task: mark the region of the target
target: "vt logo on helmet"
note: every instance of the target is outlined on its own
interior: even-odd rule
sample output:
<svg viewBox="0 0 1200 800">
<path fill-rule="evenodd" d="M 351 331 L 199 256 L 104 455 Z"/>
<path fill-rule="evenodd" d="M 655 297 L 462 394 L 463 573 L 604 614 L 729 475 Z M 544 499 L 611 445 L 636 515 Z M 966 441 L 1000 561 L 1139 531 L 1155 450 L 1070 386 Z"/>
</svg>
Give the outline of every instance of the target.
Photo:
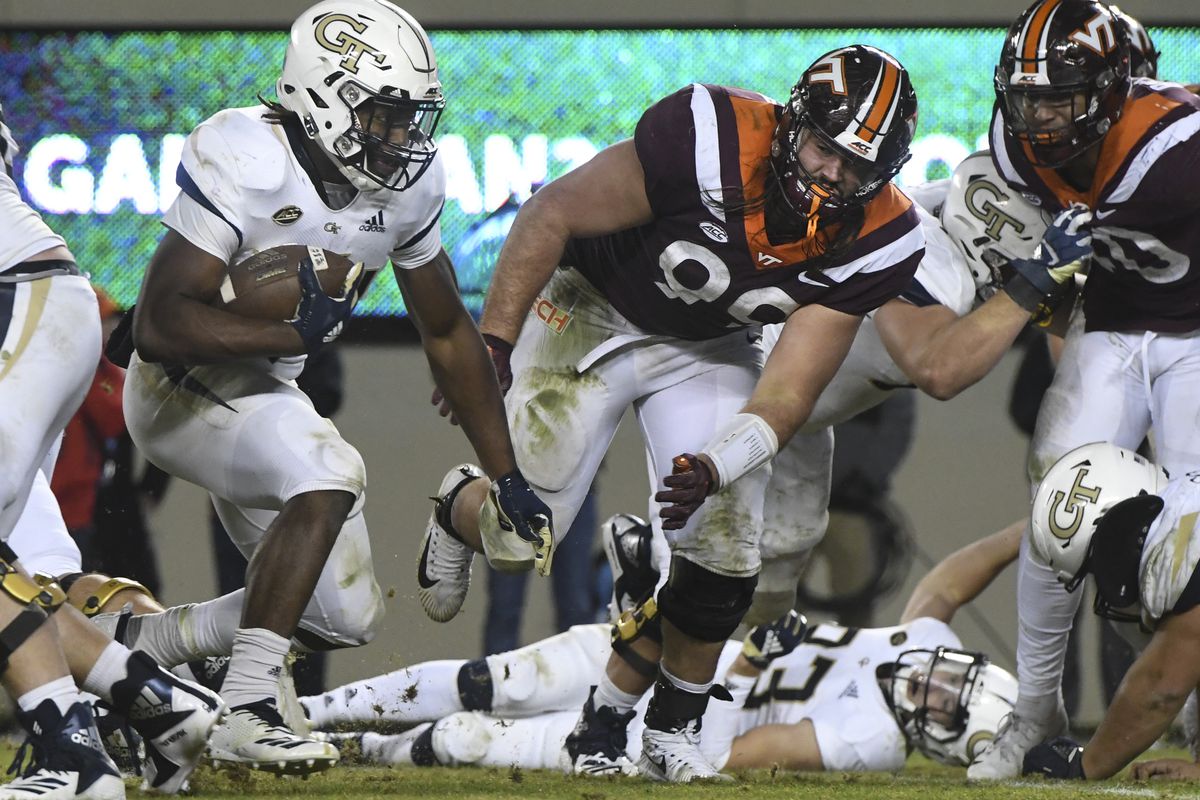
<svg viewBox="0 0 1200 800">
<path fill-rule="evenodd" d="M 281 106 L 298 114 L 306 135 L 317 143 L 357 189 L 367 191 L 382 188 L 404 190 L 417 181 L 432 162 L 437 150 L 433 135 L 445 105 L 432 46 L 422 26 L 406 12 L 384 0 L 326 0 L 305 11 L 293 24 L 282 73 L 275 87 Z"/>
<path fill-rule="evenodd" d="M 872 47 L 856 45 L 829 52 L 810 65 L 794 88 L 782 114 L 772 147 L 771 165 L 789 207 L 806 220 L 810 237 L 819 223 L 836 221 L 848 209 L 864 206 L 896 175 L 909 156 L 909 147 L 915 131 L 917 99 L 907 72 L 891 55 Z"/>
<path fill-rule="evenodd" d="M 1130 60 L 1129 29 L 1106 4 L 1093 0 L 1039 0 L 1019 17 L 1007 34 L 993 82 L 1007 131 L 1023 143 L 1032 164 L 1047 167 L 1060 167 L 1100 141 L 1120 117 L 1130 86 Z"/>
</svg>

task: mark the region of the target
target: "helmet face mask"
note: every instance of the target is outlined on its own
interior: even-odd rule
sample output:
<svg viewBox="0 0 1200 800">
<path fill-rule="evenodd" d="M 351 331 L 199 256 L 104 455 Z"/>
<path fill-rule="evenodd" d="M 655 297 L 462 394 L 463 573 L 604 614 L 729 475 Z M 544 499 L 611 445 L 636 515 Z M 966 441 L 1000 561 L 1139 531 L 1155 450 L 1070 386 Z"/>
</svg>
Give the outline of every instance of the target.
<svg viewBox="0 0 1200 800">
<path fill-rule="evenodd" d="M 893 715 L 909 743 L 929 758 L 948 765 L 966 766 L 982 748 L 983 743 L 993 738 L 1001 720 L 1011 709 L 1016 697 L 1016 680 L 1005 671 L 990 664 L 984 654 L 940 647 L 935 650 L 917 649 L 902 652 L 893 665 L 888 699 Z"/>
<path fill-rule="evenodd" d="M 785 201 L 795 214 L 807 220 L 810 236 L 819 218 L 828 222 L 840 218 L 847 210 L 864 206 L 895 176 L 909 157 L 909 148 L 915 129 L 917 106 L 915 93 L 906 71 L 894 58 L 875 48 L 856 45 L 828 52 L 809 67 L 794 87 L 776 132 L 770 164 Z M 840 178 L 830 179 L 830 171 L 836 171 Z"/>
<path fill-rule="evenodd" d="M 437 150 L 433 136 L 445 105 L 432 46 L 422 27 L 410 15 L 385 0 L 325 0 L 304 12 L 293 25 L 283 69 L 276 88 L 281 106 L 297 114 L 306 133 L 355 187 L 364 192 L 381 188 L 403 191 L 419 179 L 432 162 Z"/>
<path fill-rule="evenodd" d="M 1007 34 L 994 81 L 1003 121 L 1009 133 L 1027 146 L 1031 160 L 1037 166 L 1060 167 L 1099 143 L 1119 118 L 1130 87 L 1129 42 L 1125 27 L 1107 6 L 1095 0 L 1039 0 L 1019 17 Z"/>
</svg>

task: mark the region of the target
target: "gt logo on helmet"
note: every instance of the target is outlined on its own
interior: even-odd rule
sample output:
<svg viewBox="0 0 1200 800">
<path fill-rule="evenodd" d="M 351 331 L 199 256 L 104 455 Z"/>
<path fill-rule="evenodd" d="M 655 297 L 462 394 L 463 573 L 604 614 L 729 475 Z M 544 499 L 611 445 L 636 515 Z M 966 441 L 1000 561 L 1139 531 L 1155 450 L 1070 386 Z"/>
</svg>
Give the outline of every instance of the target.
<svg viewBox="0 0 1200 800">
<path fill-rule="evenodd" d="M 1072 486 L 1069 492 L 1056 491 L 1052 498 L 1049 511 L 1049 531 L 1058 539 L 1069 540 L 1077 533 L 1083 518 L 1083 506 L 1087 503 L 1097 503 L 1100 493 L 1100 487 L 1086 486 L 1083 482 L 1089 471 L 1085 466 L 1078 469 Z M 1066 513 L 1071 515 L 1070 523 L 1064 527 L 1058 523 L 1058 516 L 1060 508 Z"/>
<path fill-rule="evenodd" d="M 1024 223 L 1013 216 L 1001 210 L 993 201 L 1004 202 L 1010 199 L 992 182 L 983 178 L 972 181 L 966 188 L 964 198 L 966 207 L 972 215 L 986 224 L 985 234 L 995 241 L 1000 241 L 1006 225 L 1011 226 L 1016 234 L 1022 234 L 1026 227 Z M 985 196 L 981 202 L 976 199 L 981 193 Z"/>
<path fill-rule="evenodd" d="M 355 33 L 361 34 L 367 29 L 367 24 L 344 14 L 329 14 L 318 21 L 313 32 L 318 44 L 329 51 L 345 56 L 339 65 L 352 74 L 358 74 L 358 62 L 363 55 L 368 55 L 381 67 L 385 59 L 385 54 L 368 43 L 344 30 L 337 30 L 331 40 L 327 34 L 327 29 L 334 23 L 345 23 Z"/>
</svg>

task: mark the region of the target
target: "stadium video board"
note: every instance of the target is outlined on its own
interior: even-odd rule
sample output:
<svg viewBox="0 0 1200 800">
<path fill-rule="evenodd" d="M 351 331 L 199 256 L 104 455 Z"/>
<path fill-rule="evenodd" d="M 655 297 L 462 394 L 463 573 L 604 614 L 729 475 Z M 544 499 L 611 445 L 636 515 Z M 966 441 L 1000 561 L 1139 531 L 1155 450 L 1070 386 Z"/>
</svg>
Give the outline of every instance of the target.
<svg viewBox="0 0 1200 800">
<path fill-rule="evenodd" d="M 587 160 L 602 147 L 630 136 L 642 111 L 654 101 L 693 81 L 741 86 L 783 100 L 806 65 L 827 50 L 853 42 L 877 45 L 898 57 L 911 72 L 921 108 L 912 158 L 898 178 L 903 185 L 944 176 L 965 156 L 982 145 L 993 101 L 992 74 L 1003 36 L 1000 28 L 937 29 L 889 29 L 432 31 L 448 103 L 437 136 L 448 177 L 448 195 L 442 222 L 445 245 L 454 258 L 467 304 L 478 314 L 494 260 L 514 209 L 538 185 Z M 287 42 L 285 32 L 237 31 L 71 32 L 0 32 L 0 102 L 20 146 L 15 175 L 27 199 L 70 244 L 83 268 L 123 306 L 135 301 L 141 274 L 162 231 L 158 220 L 177 194 L 174 177 L 184 138 L 195 125 L 222 108 L 254 105 L 258 94 L 271 98 Z M 1200 28 L 1151 29 L 1162 55 L 1162 76 L 1200 80 Z M 378 280 L 355 313 L 374 316 L 402 315 L 404 307 L 393 279 Z"/>
</svg>

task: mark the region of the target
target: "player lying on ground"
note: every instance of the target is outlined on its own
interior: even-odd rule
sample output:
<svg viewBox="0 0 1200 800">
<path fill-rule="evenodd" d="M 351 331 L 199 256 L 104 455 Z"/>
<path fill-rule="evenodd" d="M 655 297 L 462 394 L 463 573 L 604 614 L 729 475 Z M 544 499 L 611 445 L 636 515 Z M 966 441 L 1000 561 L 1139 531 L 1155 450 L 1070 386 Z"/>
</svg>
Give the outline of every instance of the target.
<svg viewBox="0 0 1200 800">
<path fill-rule="evenodd" d="M 1012 527 L 955 552 L 934 569 L 914 590 L 898 626 L 854 630 L 822 623 L 803 629 L 796 614 L 752 630 L 744 642 L 726 642 L 718 670 L 733 701 L 715 703 L 706 716 L 700 747 L 713 764 L 728 770 L 778 765 L 797 770 L 899 770 L 913 747 L 944 763 L 965 766 L 1011 708 L 1015 679 L 977 653 L 965 653 L 948 623 L 958 607 L 974 598 L 1016 554 L 1021 529 Z M 452 660 L 427 662 L 301 700 L 315 726 L 332 729 L 382 722 L 417 726 L 397 736 L 369 733 L 341 734 L 357 740 L 367 761 L 393 764 L 519 766 L 523 768 L 570 768 L 563 746 L 578 717 L 578 704 L 586 702 L 610 651 L 610 625 L 581 626 L 522 649 L 474 661 Z M 614 607 L 630 608 L 633 598 L 651 591 L 657 578 L 648 559 L 650 528 L 634 516 L 618 515 L 605 522 L 601 533 L 616 576 Z M 628 765 L 637 760 L 641 736 L 629 738 Z M 630 711 L 620 721 L 640 726 L 640 715 Z"/>
<path fill-rule="evenodd" d="M 1090 443 L 1066 454 L 1048 470 L 1032 502 L 1031 553 L 1051 570 L 1070 593 L 1090 574 L 1096 578 L 1096 613 L 1121 623 L 1116 628 L 1141 647 L 1097 731 L 1085 748 L 1064 737 L 1033 747 L 1024 757 L 1024 771 L 1060 778 L 1101 779 L 1114 775 L 1153 744 L 1165 732 L 1200 681 L 1200 540 L 1195 525 L 1200 508 L 1200 473 L 1192 471 L 1169 480 L 1167 471 L 1129 450 L 1105 443 Z M 1197 771 L 1178 762 L 1157 762 L 1141 766 L 1134 775 L 1194 776 Z"/>
</svg>

